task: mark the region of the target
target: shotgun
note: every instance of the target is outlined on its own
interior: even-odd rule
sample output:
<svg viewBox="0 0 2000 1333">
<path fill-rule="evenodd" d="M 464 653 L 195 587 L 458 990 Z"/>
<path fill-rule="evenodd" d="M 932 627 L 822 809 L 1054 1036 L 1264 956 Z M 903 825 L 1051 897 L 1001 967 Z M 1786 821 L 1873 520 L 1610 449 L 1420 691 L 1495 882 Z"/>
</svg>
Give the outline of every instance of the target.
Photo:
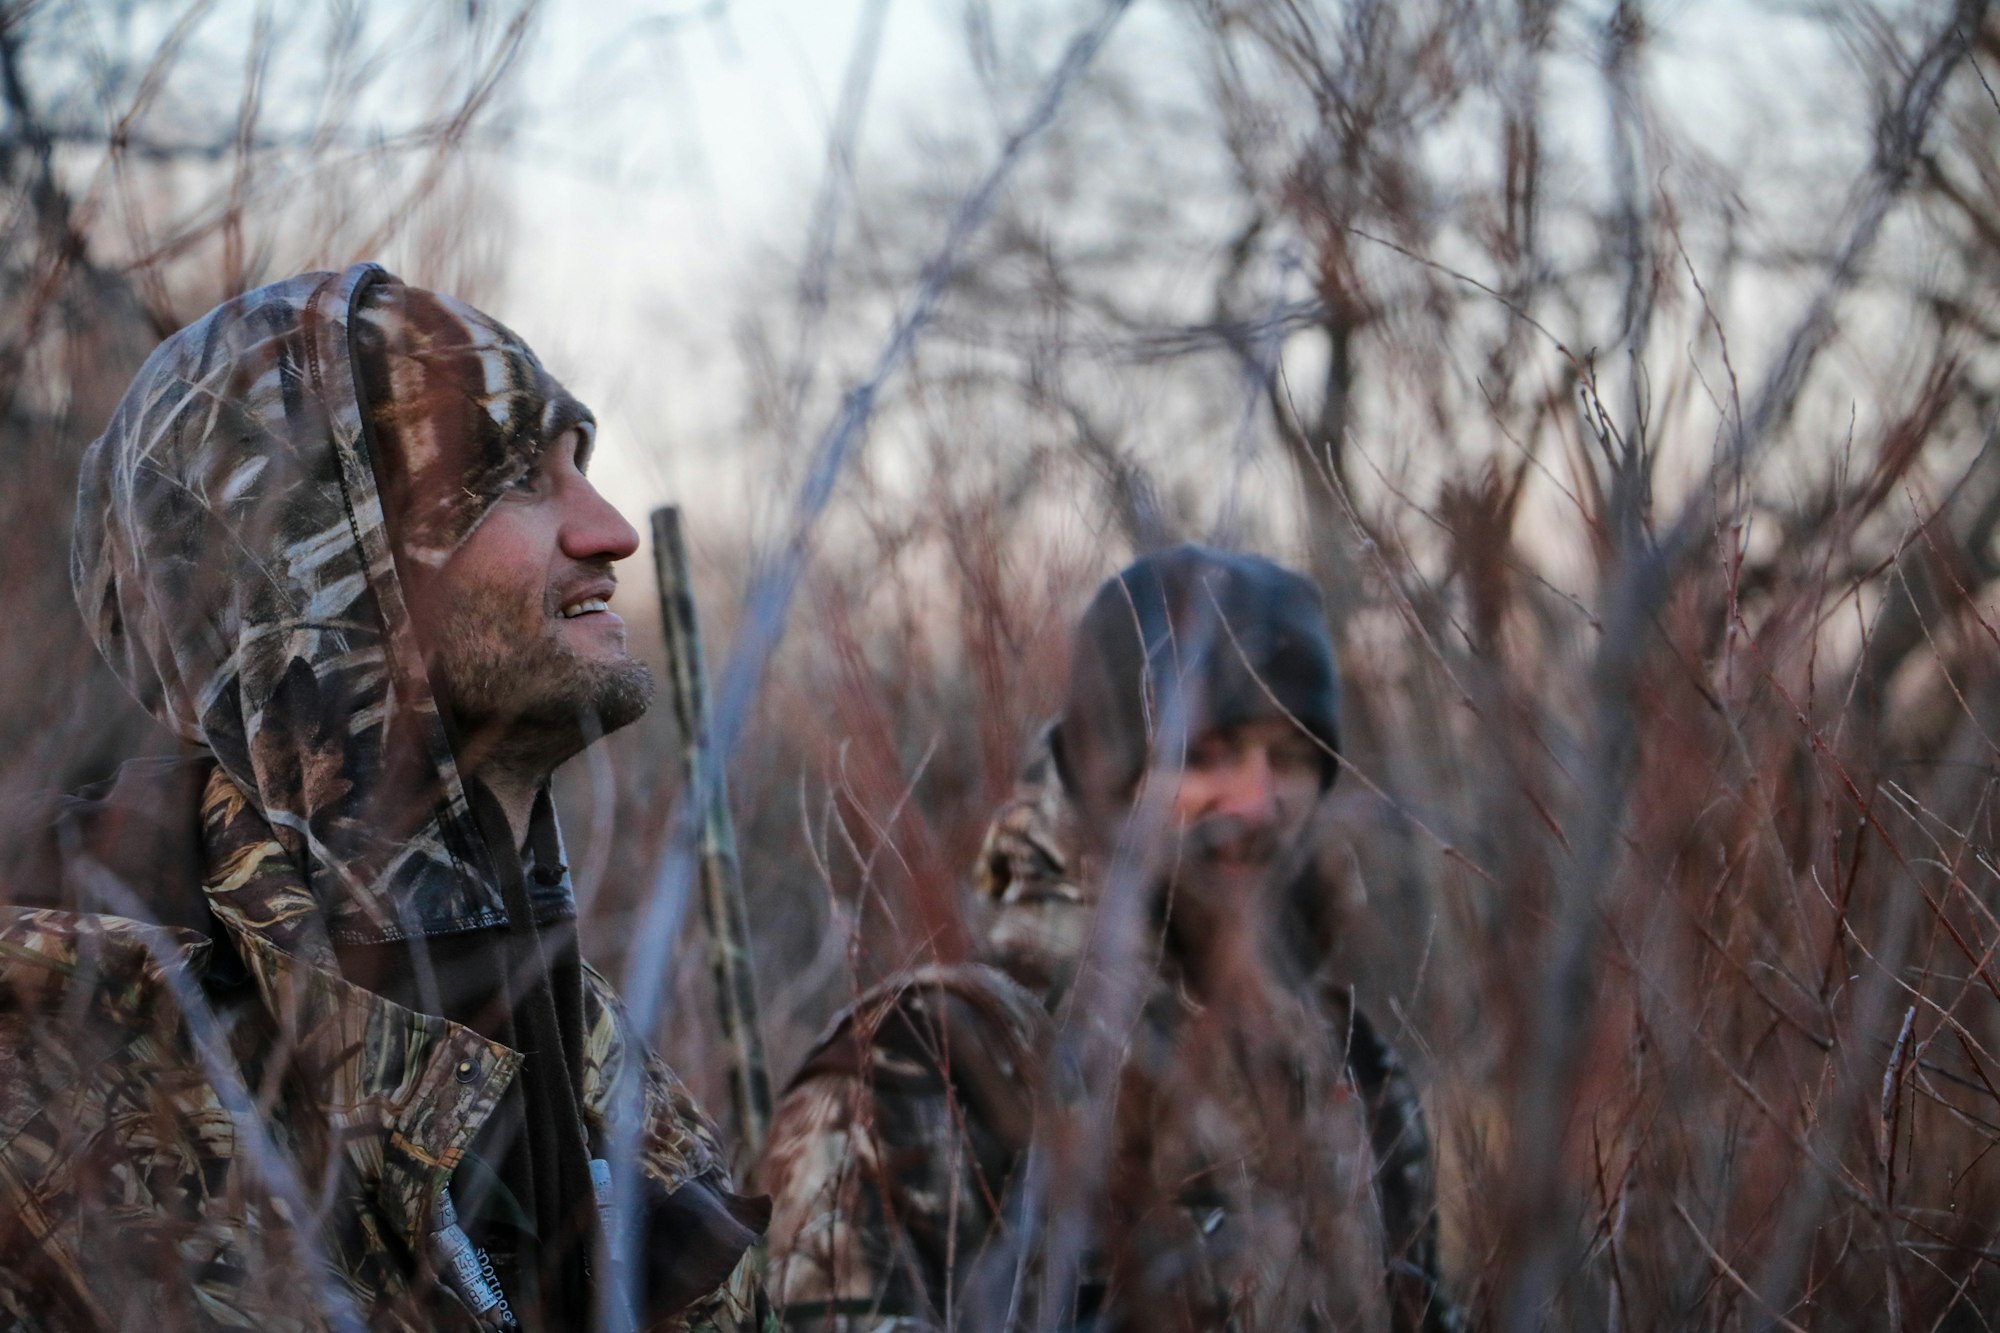
<svg viewBox="0 0 2000 1333">
<path fill-rule="evenodd" d="M 684 793 L 699 821 L 699 874 L 703 916 L 709 936 L 716 995 L 725 1036 L 732 1052 L 731 1095 L 736 1131 L 746 1162 L 754 1161 L 764 1143 L 773 1107 L 753 974 L 748 921 L 727 787 L 711 738 L 709 687 L 678 506 L 662 506 L 650 514 L 671 697 L 682 738 Z"/>
</svg>

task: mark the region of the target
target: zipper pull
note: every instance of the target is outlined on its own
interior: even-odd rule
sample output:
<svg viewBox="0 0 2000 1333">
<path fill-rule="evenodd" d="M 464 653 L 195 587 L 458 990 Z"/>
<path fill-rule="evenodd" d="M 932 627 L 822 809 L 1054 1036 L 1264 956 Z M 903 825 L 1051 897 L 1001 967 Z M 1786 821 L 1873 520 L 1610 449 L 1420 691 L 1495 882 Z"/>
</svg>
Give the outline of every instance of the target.
<svg viewBox="0 0 2000 1333">
<path fill-rule="evenodd" d="M 459 1224 L 454 1203 L 448 1189 L 440 1192 L 433 1234 L 433 1245 L 446 1285 L 486 1328 L 513 1329 L 515 1325 L 510 1310 L 488 1266 L 483 1266 L 471 1241 Z"/>
<path fill-rule="evenodd" d="M 602 1223 L 608 1234 L 612 1219 L 612 1180 L 610 1164 L 605 1158 L 592 1158 L 589 1162 L 589 1171 L 595 1203 Z"/>
</svg>

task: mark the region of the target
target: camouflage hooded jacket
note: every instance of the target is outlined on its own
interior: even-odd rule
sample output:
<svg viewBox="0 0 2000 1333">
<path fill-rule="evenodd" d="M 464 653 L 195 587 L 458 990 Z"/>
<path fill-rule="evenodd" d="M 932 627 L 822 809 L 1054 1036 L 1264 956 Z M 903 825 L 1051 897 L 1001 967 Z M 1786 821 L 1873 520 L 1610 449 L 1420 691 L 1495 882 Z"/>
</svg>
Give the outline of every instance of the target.
<svg viewBox="0 0 2000 1333">
<path fill-rule="evenodd" d="M 62 847 L 61 885 L 10 882 L 0 902 L 82 901 L 95 911 L 0 906 L 0 1326 L 39 1329 L 479 1328 L 441 1272 L 444 1186 L 522 1066 L 523 1053 L 348 982 L 335 947 L 438 936 L 506 924 L 502 891 L 419 657 L 388 537 L 393 513 L 403 560 L 440 564 L 551 438 L 590 419 L 513 334 L 467 307 L 427 294 L 410 375 L 484 387 L 423 416 L 389 459 L 372 444 L 355 349 L 367 302 L 411 292 L 374 266 L 306 275 L 242 295 L 167 340 L 149 360 L 84 464 L 73 569 L 79 601 L 107 658 L 133 692 L 199 756 L 198 877 L 166 909 L 87 842 Z M 669 1198 L 695 1191 L 756 1222 L 732 1192 L 712 1133 L 669 1069 L 649 1052 L 602 977 L 585 969 L 579 1106 L 592 1138 L 632 1145 L 622 1163 Z M 753 1329 L 761 1296 L 742 1257 L 756 1233 L 733 1220 L 685 1256 L 691 1298 L 669 1324 L 690 1329 Z M 532 914 L 556 921 L 575 912 L 567 874 L 536 877 Z"/>
<path fill-rule="evenodd" d="M 788 1326 L 853 1333 L 911 1333 L 948 1327 L 1005 1328 L 1036 1305 L 1032 1274 L 1023 1287 L 1020 1255 L 1036 1245 L 1018 1219 L 1017 1192 L 1045 1089 L 1056 1008 L 1085 954 L 1094 907 L 1090 873 L 1075 858 L 1074 812 L 1044 749 L 989 827 L 976 875 L 993 909 L 985 964 L 921 969 L 878 986 L 837 1017 L 794 1077 L 776 1111 L 761 1181 L 773 1194 L 771 1293 Z M 1116 1233 L 1112 1253 L 1085 1255 L 1067 1316 L 1077 1328 L 1276 1329 L 1392 1327 L 1402 1333 L 1446 1333 L 1459 1321 L 1439 1282 L 1430 1147 L 1420 1102 L 1394 1052 L 1374 1033 L 1343 987 L 1323 986 L 1300 1007 L 1299 1033 L 1323 1033 L 1334 1057 L 1318 1082 L 1287 1067 L 1263 1087 L 1283 1086 L 1290 1113 L 1257 1104 L 1258 1081 L 1235 1056 L 1205 1063 L 1193 1051 L 1200 1017 L 1165 975 L 1126 1045 L 1098 1226 Z M 1287 1141 L 1274 1122 L 1302 1130 Z"/>
</svg>

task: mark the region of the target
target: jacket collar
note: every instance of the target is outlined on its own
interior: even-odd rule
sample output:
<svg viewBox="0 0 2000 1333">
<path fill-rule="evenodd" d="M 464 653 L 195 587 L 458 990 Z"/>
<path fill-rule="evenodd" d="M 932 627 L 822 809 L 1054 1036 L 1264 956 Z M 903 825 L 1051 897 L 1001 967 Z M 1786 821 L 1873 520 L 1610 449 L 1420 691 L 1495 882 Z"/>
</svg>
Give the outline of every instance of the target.
<svg viewBox="0 0 2000 1333">
<path fill-rule="evenodd" d="M 471 1141 L 519 1070 L 523 1056 L 465 1026 L 403 1007 L 340 977 L 323 916 L 288 855 L 228 775 L 217 767 L 208 780 L 201 811 L 208 872 L 202 885 L 211 910 L 228 933 L 276 1029 L 274 1041 L 304 1076 L 305 1095 L 345 1157 L 345 1165 L 407 1243 L 418 1247 L 429 1230 L 436 1199 Z"/>
</svg>

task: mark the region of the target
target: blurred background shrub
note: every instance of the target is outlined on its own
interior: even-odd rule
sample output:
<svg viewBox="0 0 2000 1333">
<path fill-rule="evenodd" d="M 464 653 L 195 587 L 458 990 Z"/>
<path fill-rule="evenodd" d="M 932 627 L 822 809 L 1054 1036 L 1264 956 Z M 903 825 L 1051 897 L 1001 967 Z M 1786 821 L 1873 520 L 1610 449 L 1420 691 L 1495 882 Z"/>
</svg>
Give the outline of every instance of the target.
<svg viewBox="0 0 2000 1333">
<path fill-rule="evenodd" d="M 774 1069 L 778 1079 L 858 986 L 978 928 L 967 873 L 987 816 L 1059 696 L 1068 628 L 1090 589 L 1136 553 L 1185 538 L 1269 550 L 1319 580 L 1345 672 L 1348 765 L 1322 820 L 1328 960 L 1357 985 L 1426 1088 L 1444 1154 L 1447 1261 L 1482 1325 L 1505 1328 L 1983 1328 L 2000 1307 L 2000 882 L 1995 881 L 1995 735 L 2000 734 L 2000 22 L 1982 4 L 1560 4 L 1559 0 L 1159 0 L 1110 15 L 1102 48 L 1075 55 L 1107 11 L 1071 0 L 930 12 L 927 45 L 898 45 L 903 12 L 862 0 L 805 169 L 768 182 L 741 235 L 691 242 L 655 225 L 658 191 L 702 179 L 698 70 L 783 29 L 786 10 L 729 1 L 679 6 L 6 0 L 0 4 L 0 823 L 129 757 L 170 748 L 96 660 L 69 598 L 66 553 L 77 461 L 150 347 L 238 290 L 306 268 L 376 258 L 518 327 L 607 418 L 606 478 L 635 520 L 660 500 L 686 505 L 718 695 L 748 680 L 731 774 Z M 725 1100 L 700 938 L 636 939 L 665 874 L 680 743 L 665 709 L 571 766 L 560 794 L 597 958 L 672 967 L 655 1016 L 674 1062 L 712 1105 Z M 737 657 L 749 591 L 798 555 L 769 661 Z M 800 503 L 858 386 L 870 405 L 821 511 Z M 645 652 L 659 652 L 643 560 L 620 604 Z M 933 299 L 908 358 L 873 370 L 899 315 Z M 779 133 L 739 114 L 712 145 Z"/>
</svg>

